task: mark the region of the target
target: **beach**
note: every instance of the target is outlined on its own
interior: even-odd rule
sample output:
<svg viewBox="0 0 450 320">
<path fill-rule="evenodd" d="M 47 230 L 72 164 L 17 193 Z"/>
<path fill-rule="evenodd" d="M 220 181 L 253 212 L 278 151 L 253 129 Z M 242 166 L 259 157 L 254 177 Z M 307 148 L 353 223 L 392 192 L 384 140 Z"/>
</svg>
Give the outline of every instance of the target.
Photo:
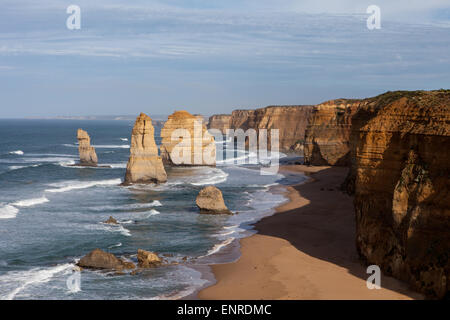
<svg viewBox="0 0 450 320">
<path fill-rule="evenodd" d="M 289 201 L 278 207 L 274 215 L 264 218 L 255 224 L 256 234 L 240 241 L 241 256 L 236 262 L 212 265 L 212 271 L 216 279 L 215 284 L 200 291 L 198 295 L 200 299 L 315 299 L 357 299 L 364 300 L 368 299 L 399 300 L 422 299 L 423 296 L 409 289 L 408 285 L 385 275 L 381 275 L 381 289 L 368 290 L 366 281 L 369 276 L 366 272 L 366 268 L 358 257 L 355 244 L 355 227 L 353 201 L 351 197 L 339 189 L 346 176 L 349 169 L 341 167 L 311 167 L 300 165 L 281 166 L 281 172 L 286 171 L 303 173 L 311 177 L 306 183 L 288 186 L 285 191 Z"/>
</svg>

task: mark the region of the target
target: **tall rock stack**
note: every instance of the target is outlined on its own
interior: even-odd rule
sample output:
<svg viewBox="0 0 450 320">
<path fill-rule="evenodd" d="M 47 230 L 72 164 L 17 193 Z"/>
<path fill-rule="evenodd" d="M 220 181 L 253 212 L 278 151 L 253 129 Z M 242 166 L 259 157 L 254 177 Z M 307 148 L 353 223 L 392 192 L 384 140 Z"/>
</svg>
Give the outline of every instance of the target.
<svg viewBox="0 0 450 320">
<path fill-rule="evenodd" d="M 183 165 L 187 166 L 194 165 L 215 165 L 216 151 L 214 137 L 208 133 L 202 117 L 197 115 L 193 115 L 186 111 L 177 111 L 168 117 L 161 131 L 161 136 L 162 140 L 161 147 L 161 156 L 165 164 L 174 165 Z"/>
<path fill-rule="evenodd" d="M 159 183 L 167 181 L 167 175 L 163 165 L 161 157 L 158 154 L 158 149 L 154 137 L 154 129 L 151 118 L 143 113 L 137 118 L 132 131 L 130 154 L 128 162 L 124 184 L 139 183 Z"/>
<path fill-rule="evenodd" d="M 369 264 L 377 264 L 387 273 L 411 283 L 415 289 L 424 293 L 430 298 L 442 298 L 450 296 L 450 118 L 450 90 L 438 90 L 440 91 L 390 92 L 371 99 L 357 111 L 352 120 L 351 142 L 352 165 L 349 182 L 355 193 L 355 198 L 357 249 Z"/>
<path fill-rule="evenodd" d="M 90 145 L 90 138 L 87 132 L 81 129 L 78 129 L 77 133 L 77 137 L 79 145 L 79 147 L 80 165 L 87 166 L 97 166 L 98 160 L 95 150 L 95 148 Z"/>
<path fill-rule="evenodd" d="M 304 153 L 305 164 L 316 165 L 349 166 L 350 162 L 350 144 L 351 120 L 362 101 L 356 100 L 339 99 L 326 102 L 315 106 L 305 134 Z"/>
</svg>

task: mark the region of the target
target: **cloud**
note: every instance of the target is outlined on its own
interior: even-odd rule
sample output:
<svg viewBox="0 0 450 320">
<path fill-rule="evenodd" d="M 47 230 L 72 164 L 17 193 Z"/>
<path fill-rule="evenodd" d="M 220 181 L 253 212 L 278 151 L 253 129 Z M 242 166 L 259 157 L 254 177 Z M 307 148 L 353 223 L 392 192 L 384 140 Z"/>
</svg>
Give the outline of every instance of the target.
<svg viewBox="0 0 450 320">
<path fill-rule="evenodd" d="M 313 95 L 307 102 L 320 102 L 337 92 L 341 96 L 354 96 L 358 90 L 365 94 L 381 88 L 444 86 L 450 72 L 450 60 L 447 49 L 450 38 L 450 23 L 445 24 L 444 14 L 439 22 L 429 19 L 437 9 L 445 13 L 446 1 L 412 2 L 402 1 L 341 1 L 241 0 L 205 1 L 171 0 L 167 1 L 83 0 L 72 1 L 50 0 L 3 0 L 0 15 L 0 56 L 5 72 L 0 73 L 0 83 L 6 96 L 19 89 L 33 91 L 50 106 L 53 95 L 49 88 L 59 88 L 62 97 L 67 87 L 79 88 L 80 96 L 92 99 L 96 95 L 99 104 L 105 99 L 111 105 L 137 97 L 148 98 L 141 84 L 159 84 L 167 90 L 152 90 L 152 97 L 162 105 L 179 94 L 199 104 L 211 105 L 217 102 L 217 96 L 222 94 L 223 101 L 240 104 L 271 96 L 271 103 L 289 103 L 284 97 L 292 97 L 294 103 L 302 89 Z M 382 11 L 382 30 L 369 31 L 366 27 L 366 4 L 380 4 Z M 80 4 L 82 17 L 81 30 L 70 31 L 65 28 L 66 8 L 71 3 Z M 31 95 L 10 98 L 15 105 L 18 100 Z M 188 89 L 188 84 L 194 81 L 200 85 Z M 108 85 L 114 86 L 114 92 L 107 92 Z M 201 92 L 194 88 L 214 88 Z M 93 106 L 82 100 L 88 108 Z"/>
</svg>

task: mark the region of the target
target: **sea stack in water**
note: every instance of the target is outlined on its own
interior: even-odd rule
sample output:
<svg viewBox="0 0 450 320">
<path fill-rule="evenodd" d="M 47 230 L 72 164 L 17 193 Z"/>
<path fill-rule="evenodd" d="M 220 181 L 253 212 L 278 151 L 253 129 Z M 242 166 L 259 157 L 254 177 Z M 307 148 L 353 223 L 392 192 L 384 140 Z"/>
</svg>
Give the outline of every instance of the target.
<svg viewBox="0 0 450 320">
<path fill-rule="evenodd" d="M 158 149 L 154 137 L 154 129 L 151 118 L 143 113 L 141 113 L 137 118 L 132 132 L 130 153 L 130 157 L 128 162 L 124 184 L 139 183 L 161 183 L 167 181 L 167 175 L 162 162 L 161 157 L 158 156 Z"/>
<path fill-rule="evenodd" d="M 161 147 L 161 156 L 165 164 L 190 166 L 191 165 L 205 165 L 214 166 L 216 157 L 216 149 L 213 136 L 209 134 L 203 122 L 203 116 L 193 115 L 186 111 L 177 111 L 168 117 L 161 131 L 161 136 L 162 140 Z"/>
<path fill-rule="evenodd" d="M 95 150 L 90 144 L 90 138 L 87 132 L 81 129 L 78 129 L 77 134 L 77 138 L 79 143 L 79 147 L 80 165 L 87 166 L 97 166 L 98 160 Z"/>
<path fill-rule="evenodd" d="M 200 213 L 213 214 L 233 214 L 226 206 L 223 198 L 222 193 L 217 187 L 213 186 L 207 186 L 200 191 L 196 199 L 196 204 L 200 210 Z"/>
</svg>

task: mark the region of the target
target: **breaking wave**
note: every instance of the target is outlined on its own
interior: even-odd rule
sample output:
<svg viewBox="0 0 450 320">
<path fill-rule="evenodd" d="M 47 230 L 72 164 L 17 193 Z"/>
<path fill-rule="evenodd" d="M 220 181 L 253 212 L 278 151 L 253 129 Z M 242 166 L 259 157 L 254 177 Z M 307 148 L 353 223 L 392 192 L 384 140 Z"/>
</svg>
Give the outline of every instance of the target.
<svg viewBox="0 0 450 320">
<path fill-rule="evenodd" d="M 119 178 L 115 179 L 114 179 L 95 181 L 88 181 L 84 182 L 76 181 L 67 181 L 60 183 L 50 184 L 49 186 L 56 187 L 52 189 L 47 189 L 44 191 L 49 192 L 58 193 L 71 191 L 74 190 L 84 189 L 89 188 L 96 186 L 106 186 L 117 185 L 121 183 L 123 181 Z"/>
</svg>

